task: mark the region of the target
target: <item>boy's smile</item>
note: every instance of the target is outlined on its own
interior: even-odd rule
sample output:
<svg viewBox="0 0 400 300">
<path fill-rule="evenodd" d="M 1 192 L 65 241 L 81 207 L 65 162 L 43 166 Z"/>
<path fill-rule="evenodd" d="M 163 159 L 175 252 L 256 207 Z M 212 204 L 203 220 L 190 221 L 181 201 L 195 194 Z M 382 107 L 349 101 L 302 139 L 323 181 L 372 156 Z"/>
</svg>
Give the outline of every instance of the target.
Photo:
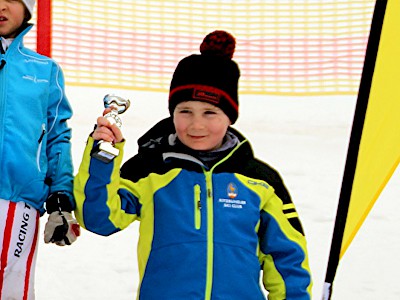
<svg viewBox="0 0 400 300">
<path fill-rule="evenodd" d="M 197 101 L 186 101 L 178 104 L 174 111 L 174 123 L 177 135 L 180 141 L 185 145 L 193 150 L 208 151 L 214 150 L 221 146 L 224 137 L 228 127 L 231 123 L 228 117 L 221 109 L 214 105 L 205 102 Z"/>
</svg>

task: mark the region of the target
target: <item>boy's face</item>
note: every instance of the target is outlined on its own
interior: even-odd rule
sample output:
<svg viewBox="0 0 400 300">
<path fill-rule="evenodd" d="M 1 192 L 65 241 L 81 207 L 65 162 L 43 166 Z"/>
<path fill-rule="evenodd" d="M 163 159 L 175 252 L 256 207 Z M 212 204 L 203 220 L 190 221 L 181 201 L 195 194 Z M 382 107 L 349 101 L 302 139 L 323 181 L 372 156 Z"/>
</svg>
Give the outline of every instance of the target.
<svg viewBox="0 0 400 300">
<path fill-rule="evenodd" d="M 228 127 L 231 123 L 227 115 L 218 107 L 205 102 L 195 101 L 186 101 L 178 104 L 175 109 L 173 114 L 173 118 L 176 131 L 178 137 L 181 142 L 188 147 L 195 150 L 208 151 L 216 149 L 221 146 Z"/>
<path fill-rule="evenodd" d="M 21 0 L 0 0 L 0 36 L 7 38 L 14 38 L 17 34 L 18 30 L 22 24 L 24 20 L 25 16 L 25 7 Z"/>
</svg>

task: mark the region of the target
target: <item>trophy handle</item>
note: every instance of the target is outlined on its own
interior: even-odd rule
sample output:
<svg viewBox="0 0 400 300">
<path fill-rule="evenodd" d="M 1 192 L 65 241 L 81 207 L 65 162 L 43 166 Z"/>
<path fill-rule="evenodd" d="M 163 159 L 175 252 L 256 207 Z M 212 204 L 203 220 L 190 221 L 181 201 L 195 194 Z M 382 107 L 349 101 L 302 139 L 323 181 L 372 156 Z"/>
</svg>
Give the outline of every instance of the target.
<svg viewBox="0 0 400 300">
<path fill-rule="evenodd" d="M 103 100 L 105 108 L 112 107 L 119 112 L 118 113 L 118 114 L 122 114 L 123 113 L 129 108 L 130 104 L 130 100 L 111 94 L 106 94 Z"/>
</svg>

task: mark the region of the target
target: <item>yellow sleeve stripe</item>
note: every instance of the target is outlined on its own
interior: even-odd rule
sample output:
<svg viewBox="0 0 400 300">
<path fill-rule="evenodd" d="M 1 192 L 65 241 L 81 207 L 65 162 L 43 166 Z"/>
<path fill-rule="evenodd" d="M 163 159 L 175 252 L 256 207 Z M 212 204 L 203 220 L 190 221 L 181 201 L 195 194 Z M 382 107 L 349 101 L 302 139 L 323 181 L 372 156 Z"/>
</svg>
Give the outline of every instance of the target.
<svg viewBox="0 0 400 300">
<path fill-rule="evenodd" d="M 78 174 L 74 177 L 74 195 L 76 203 L 75 216 L 80 225 L 84 228 L 86 228 L 84 223 L 83 212 L 83 206 L 85 199 L 84 187 L 89 177 L 89 171 L 88 173 L 90 162 L 90 152 L 93 146 L 94 140 L 89 136 L 84 152 L 81 164 L 80 165 Z"/>
<path fill-rule="evenodd" d="M 283 204 L 283 210 L 295 209 L 295 205 L 292 203 L 288 203 L 290 204 Z"/>
<path fill-rule="evenodd" d="M 298 213 L 297 212 L 294 212 L 286 214 L 285 215 L 288 219 L 293 218 L 298 218 Z"/>
</svg>

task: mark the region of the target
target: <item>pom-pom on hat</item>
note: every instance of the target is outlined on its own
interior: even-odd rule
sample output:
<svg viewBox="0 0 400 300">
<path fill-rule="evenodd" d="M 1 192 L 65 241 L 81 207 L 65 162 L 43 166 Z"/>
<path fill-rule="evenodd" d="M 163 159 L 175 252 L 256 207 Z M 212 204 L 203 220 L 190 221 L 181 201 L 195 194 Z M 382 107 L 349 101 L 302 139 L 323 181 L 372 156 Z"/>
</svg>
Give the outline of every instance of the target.
<svg viewBox="0 0 400 300">
<path fill-rule="evenodd" d="M 179 62 L 173 75 L 170 87 L 169 100 L 169 111 L 172 116 L 175 108 L 180 102 L 189 101 L 201 101 L 210 103 L 222 109 L 229 118 L 232 124 L 238 119 L 238 82 L 240 75 L 240 71 L 238 66 L 232 59 L 235 49 L 236 42 L 234 37 L 226 31 L 217 30 L 208 34 L 204 39 L 200 46 L 200 50 L 201 54 L 194 54 L 184 58 Z"/>
<path fill-rule="evenodd" d="M 32 17 L 35 4 L 35 0 L 22 0 L 22 1 L 29 12 L 30 13 L 30 17 Z"/>
</svg>

